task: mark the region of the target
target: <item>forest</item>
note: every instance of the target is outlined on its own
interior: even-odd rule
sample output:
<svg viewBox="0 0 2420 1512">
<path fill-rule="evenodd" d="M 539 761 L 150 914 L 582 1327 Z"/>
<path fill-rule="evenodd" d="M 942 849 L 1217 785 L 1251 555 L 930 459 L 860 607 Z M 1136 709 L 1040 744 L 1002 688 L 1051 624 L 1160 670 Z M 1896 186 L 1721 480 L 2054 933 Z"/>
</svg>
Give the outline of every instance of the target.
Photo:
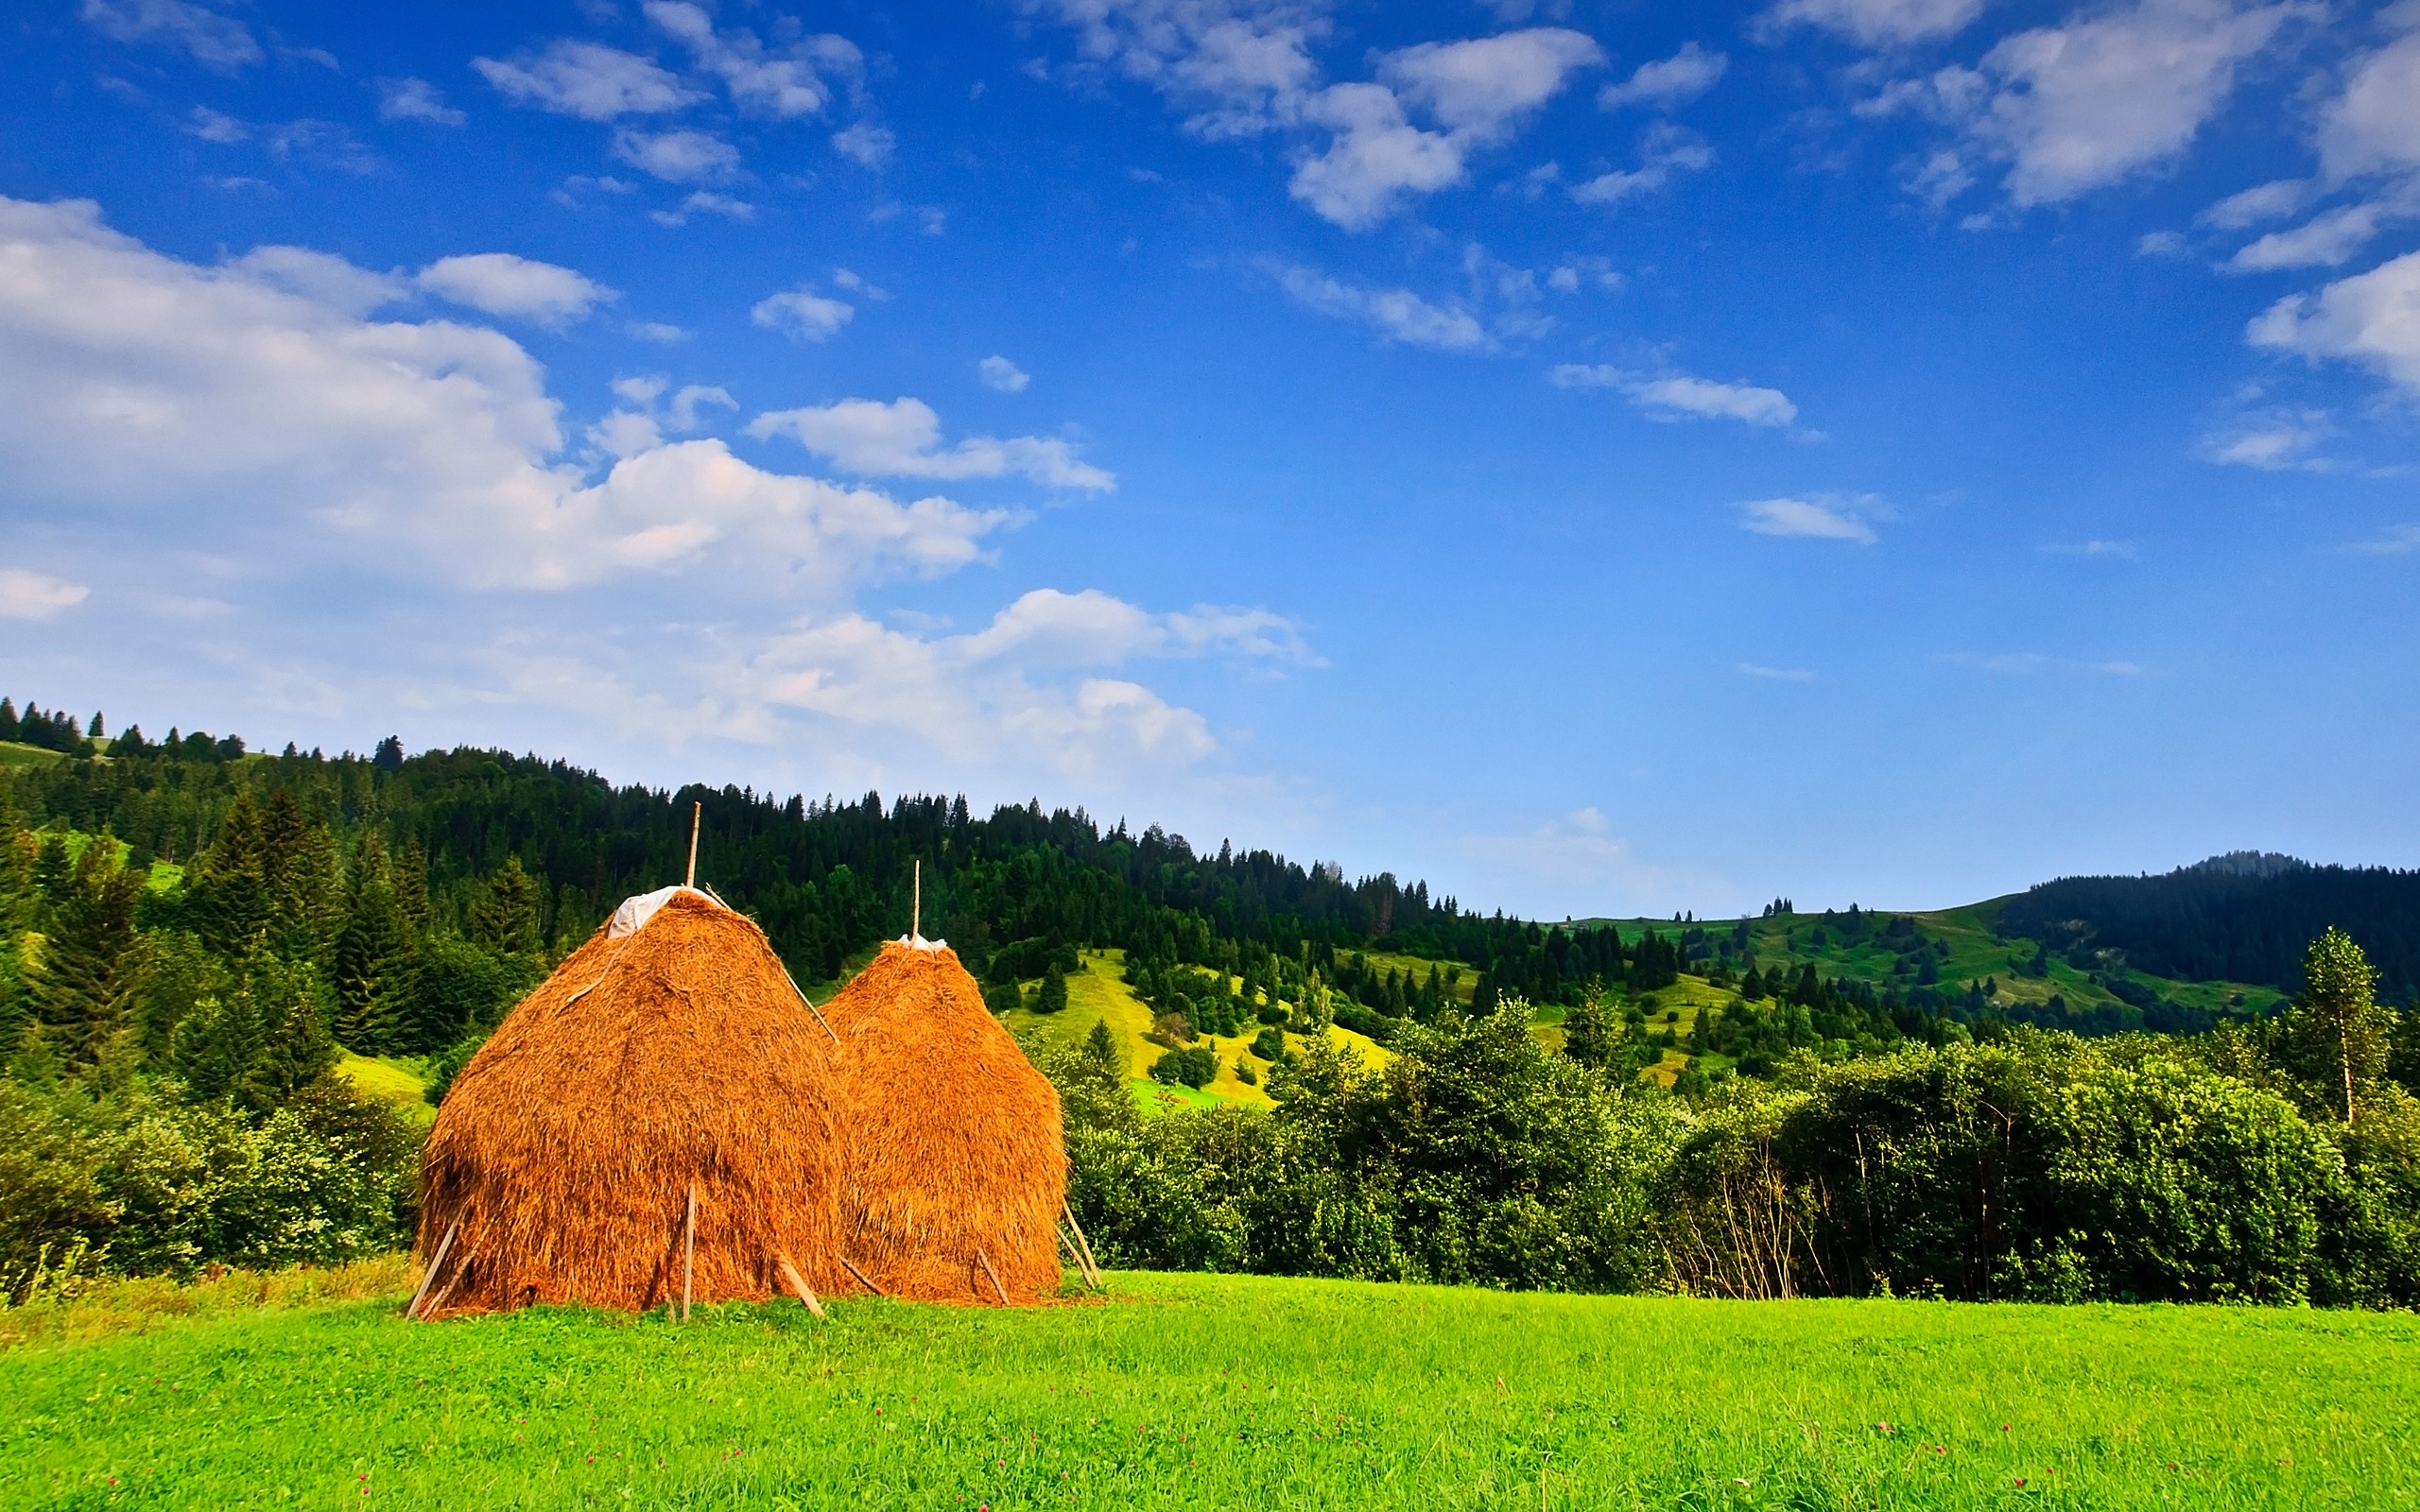
<svg viewBox="0 0 2420 1512">
<path fill-rule="evenodd" d="M 1389 1047 L 1383 1066 L 1264 1036 L 1273 1106 L 1146 1113 L 1103 1045 L 1041 1057 L 1063 1092 L 1077 1209 L 1116 1263 L 1593 1290 L 2238 1299 L 2409 1306 L 2420 1300 L 2420 1123 L 2411 994 L 2413 875 L 2259 861 L 2143 879 L 2055 882 L 1997 905 L 2019 973 L 2086 961 L 2100 983 L 2144 991 L 2118 964 L 2279 986 L 2290 1006 L 2152 1009 L 2072 1017 L 1983 981 L 1945 981 L 1910 917 L 1850 911 L 1802 919 L 1780 899 L 1762 920 L 1546 924 L 1467 909 L 1422 885 L 1184 838 L 1030 803 L 976 816 L 963 798 L 786 799 L 743 788 L 616 786 L 570 764 L 488 750 L 253 753 L 240 738 L 174 730 L 160 738 L 0 700 L 0 735 L 37 754 L 0 766 L 0 1296 L 21 1299 L 85 1275 L 332 1262 L 398 1246 L 409 1229 L 421 1124 L 332 1072 L 340 1055 L 422 1057 L 435 1097 L 501 1014 L 626 897 L 680 876 L 697 816 L 700 879 L 760 922 L 801 983 L 828 988 L 906 924 L 919 866 L 925 933 L 946 936 L 1003 1010 L 1063 987 L 1080 951 L 1119 950 L 1137 997 L 1216 1035 L 1341 1024 Z M 1687 978 L 1730 1005 L 1651 1022 L 1658 994 Z M 1855 947 L 1870 975 L 1772 954 L 1776 926 L 1796 949 Z M 1667 1084 L 1641 1075 L 1678 1043 L 1723 1068 Z"/>
</svg>

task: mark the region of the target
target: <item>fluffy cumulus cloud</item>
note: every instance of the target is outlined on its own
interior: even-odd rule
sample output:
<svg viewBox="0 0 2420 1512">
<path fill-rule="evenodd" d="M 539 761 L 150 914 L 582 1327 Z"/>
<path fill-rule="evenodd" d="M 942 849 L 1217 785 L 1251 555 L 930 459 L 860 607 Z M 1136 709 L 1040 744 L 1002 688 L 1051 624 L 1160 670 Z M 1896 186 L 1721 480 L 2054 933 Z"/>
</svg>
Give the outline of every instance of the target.
<svg viewBox="0 0 2420 1512">
<path fill-rule="evenodd" d="M 652 132 L 625 128 L 615 130 L 610 147 L 614 157 L 654 177 L 671 183 L 693 183 L 728 178 L 739 166 L 740 155 L 735 146 L 709 131 L 688 129 Z"/>
<path fill-rule="evenodd" d="M 868 476 L 899 476 L 954 480 L 1018 476 L 1049 486 L 1105 491 L 1115 487 L 1113 473 L 1081 460 L 1071 442 L 1051 437 L 970 438 L 943 446 L 939 414 L 922 401 L 905 397 L 889 403 L 859 399 L 767 413 L 752 421 L 747 430 L 752 438 L 787 437 L 843 471 Z"/>
<path fill-rule="evenodd" d="M 2204 459 L 2223 465 L 2246 466 L 2267 471 L 2332 472 L 2336 466 L 2320 454 L 2320 448 L 2340 433 L 2325 411 L 2308 408 L 2276 407 L 2253 414 L 2204 437 L 2198 450 Z"/>
<path fill-rule="evenodd" d="M 44 620 L 81 604 L 89 595 L 89 588 L 22 568 L 0 568 L 0 619 Z"/>
<path fill-rule="evenodd" d="M 169 258 L 107 228 L 91 203 L 0 201 L 0 342 L 17 356 L 0 369 L 0 458 L 21 497 L 70 518 L 87 507 L 154 518 L 161 532 L 196 528 L 233 550 L 254 539 L 335 558 L 407 567 L 470 585 L 557 588 L 635 572 L 673 571 L 715 557 L 826 594 L 872 576 L 942 572 L 973 560 L 1009 516 L 935 497 L 904 504 L 875 490 L 758 470 L 713 440 L 680 441 L 628 455 L 593 482 L 564 461 L 561 412 L 532 357 L 499 332 L 445 320 L 369 320 L 364 314 L 392 288 L 385 279 L 302 249 L 269 249 L 213 268 Z"/>
<path fill-rule="evenodd" d="M 231 74 L 264 60 L 263 48 L 241 22 L 187 0 L 83 0 L 78 12 L 85 25 L 112 41 L 147 44 L 182 52 L 206 68 Z"/>
<path fill-rule="evenodd" d="M 682 109 L 701 97 L 672 73 L 648 59 L 598 43 L 568 38 L 556 40 L 538 51 L 505 60 L 475 57 L 471 65 L 510 102 L 601 123 L 630 114 L 656 114 Z"/>
<path fill-rule="evenodd" d="M 707 9 L 684 0 L 651 0 L 642 8 L 649 22 L 688 47 L 700 70 L 720 81 L 733 105 L 744 112 L 781 120 L 821 114 L 834 101 L 836 89 L 854 90 L 863 82 L 864 62 L 861 51 L 845 38 L 830 34 L 809 34 L 777 46 L 769 46 L 745 28 L 717 29 Z"/>
<path fill-rule="evenodd" d="M 1974 162 L 2005 163 L 2004 186 L 2018 207 L 2065 201 L 2183 154 L 2231 94 L 2241 64 L 2273 44 L 2288 23 L 2320 13 L 2302 0 L 2250 6 L 2238 0 L 2133 0 L 2004 37 L 1973 68 L 1955 65 L 1890 86 L 1859 110 L 1870 115 L 1915 109 L 1958 127 L 1964 137 L 1961 146 L 1933 156 L 1916 184 L 1935 200 L 1946 200 L 1974 180 Z"/>
<path fill-rule="evenodd" d="M 1714 381 L 1685 374 L 1638 373 L 1608 365 L 1564 365 L 1550 369 L 1549 382 L 1564 388 L 1607 388 L 1618 391 L 1651 418 L 1664 421 L 1695 419 L 1729 419 L 1762 427 L 1786 428 L 1796 421 L 1798 408 L 1782 391 L 1768 387 Z"/>
<path fill-rule="evenodd" d="M 618 293 L 569 268 L 500 252 L 450 256 L 426 266 L 416 276 L 419 286 L 455 303 L 496 316 L 525 318 L 546 326 L 561 326 L 588 315 L 596 305 L 618 299 Z"/>
<path fill-rule="evenodd" d="M 2370 369 L 2412 393 L 2420 393 L 2420 251 L 2405 254 L 2369 271 L 2335 282 L 2313 293 L 2292 295 L 2277 301 L 2251 322 L 2248 335 L 2254 345 L 2320 360 L 2343 360 Z"/>
<path fill-rule="evenodd" d="M 854 318 L 855 307 L 843 301 L 816 294 L 806 288 L 775 293 L 752 307 L 752 322 L 762 328 L 777 331 L 802 341 L 821 342 L 834 335 Z"/>
<path fill-rule="evenodd" d="M 2352 69 L 2342 91 L 2323 112 L 2320 138 L 2323 163 L 2330 176 L 2341 180 L 2380 171 L 2407 171 L 2420 166 L 2420 112 L 2412 106 L 2420 97 L 2420 12 L 2406 5 L 2394 10 L 2410 30 L 2392 43 L 2360 58 Z"/>
<path fill-rule="evenodd" d="M 1374 79 L 1323 84 L 1311 47 L 1330 30 L 1324 7 L 1276 0 L 1046 0 L 1041 8 L 1077 29 L 1083 58 L 1152 85 L 1187 112 L 1186 128 L 1212 140 L 1283 131 L 1299 139 L 1288 191 L 1321 216 L 1353 231 L 1376 225 L 1415 198 L 1466 182 L 1471 156 L 1508 140 L 1579 72 L 1603 64 L 1602 48 L 1587 34 L 1562 27 L 1530 27 L 1475 39 L 1417 44 L 1377 57 Z"/>
<path fill-rule="evenodd" d="M 1872 507 L 1864 501 L 1820 497 L 1778 497 L 1748 503 L 1740 507 L 1741 527 L 1752 532 L 1773 537 L 1838 541 L 1871 546 L 1879 539 L 1868 518 Z"/>
<path fill-rule="evenodd" d="M 1491 346 L 1491 338 L 1477 316 L 1458 306 L 1435 304 L 1404 288 L 1371 288 L 1345 283 L 1310 267 L 1274 264 L 1269 268 L 1286 293 L 1306 307 L 1322 314 L 1367 322 L 1389 340 L 1444 351 L 1474 351 Z"/>
<path fill-rule="evenodd" d="M 1026 389 L 1030 382 L 1030 376 L 1009 358 L 995 354 L 983 358 L 977 365 L 978 377 L 985 387 L 1006 393 L 1018 393 Z"/>
</svg>

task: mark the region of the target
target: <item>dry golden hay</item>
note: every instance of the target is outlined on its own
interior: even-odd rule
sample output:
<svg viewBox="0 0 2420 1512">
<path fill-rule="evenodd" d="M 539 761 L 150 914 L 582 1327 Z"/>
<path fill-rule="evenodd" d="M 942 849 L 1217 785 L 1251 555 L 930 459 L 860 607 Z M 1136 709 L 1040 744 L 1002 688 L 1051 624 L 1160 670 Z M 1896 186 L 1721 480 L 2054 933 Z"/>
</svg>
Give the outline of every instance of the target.
<svg viewBox="0 0 2420 1512">
<path fill-rule="evenodd" d="M 689 1200 L 695 1191 L 694 1298 L 767 1298 L 782 1286 L 775 1255 L 785 1251 L 818 1293 L 848 1286 L 836 1244 L 842 1167 L 836 1141 L 835 1040 L 796 995 L 769 942 L 752 921 L 695 892 L 677 890 L 633 931 L 616 938 L 609 922 L 514 1008 L 460 1074 L 441 1108 L 423 1158 L 419 1253 L 431 1258 L 452 1231 L 451 1250 L 432 1268 L 428 1315 L 572 1301 L 633 1311 L 682 1298 Z"/>
<path fill-rule="evenodd" d="M 1028 1301 L 1055 1294 L 1060 1284 L 1057 1227 L 1064 1196 L 1066 1166 L 1059 1095 L 986 1008 L 976 982 L 949 950 L 893 942 L 822 1008 L 843 1042 L 841 1110 L 845 1169 L 840 1239 L 848 1257 L 891 1296 L 930 1300 Z"/>
</svg>

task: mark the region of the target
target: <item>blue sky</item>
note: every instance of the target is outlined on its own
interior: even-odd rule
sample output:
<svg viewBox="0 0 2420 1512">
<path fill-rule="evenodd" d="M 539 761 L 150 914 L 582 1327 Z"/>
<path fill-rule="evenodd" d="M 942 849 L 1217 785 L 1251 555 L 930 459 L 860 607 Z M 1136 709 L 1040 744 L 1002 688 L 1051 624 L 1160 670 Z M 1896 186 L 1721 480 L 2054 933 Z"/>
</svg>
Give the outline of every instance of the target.
<svg viewBox="0 0 2420 1512">
<path fill-rule="evenodd" d="M 0 687 L 24 699 L 328 748 L 482 743 L 569 756 L 622 780 L 1027 799 L 1428 880 L 1470 903 L 1539 915 L 1949 904 L 2073 871 L 2152 869 L 2245 846 L 2358 863 L 2420 864 L 2412 592 L 2420 572 L 2420 7 L 2224 0 L 1772 0 L 1747 5 L 1045 0 L 953 6 L 621 3 L 332 8 L 254 0 L 36 0 L 14 10 L 0 93 Z"/>
</svg>

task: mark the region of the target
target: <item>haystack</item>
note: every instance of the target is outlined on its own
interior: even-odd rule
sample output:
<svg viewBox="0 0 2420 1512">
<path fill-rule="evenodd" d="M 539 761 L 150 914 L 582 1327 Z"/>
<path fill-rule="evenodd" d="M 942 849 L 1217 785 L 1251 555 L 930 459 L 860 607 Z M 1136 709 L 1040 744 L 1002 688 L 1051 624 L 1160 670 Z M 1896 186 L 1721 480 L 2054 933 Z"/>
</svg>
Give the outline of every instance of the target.
<svg viewBox="0 0 2420 1512">
<path fill-rule="evenodd" d="M 1056 1293 L 1060 1282 L 1056 1228 L 1063 1203 L 1066 1169 L 1060 1102 L 1055 1090 L 985 1007 L 978 986 L 949 949 L 916 940 L 892 942 L 822 1009 L 843 1042 L 841 1094 L 845 1162 L 840 1238 L 850 1259 L 890 1296 L 933 1300 L 1027 1301 Z"/>
<path fill-rule="evenodd" d="M 836 1134 L 836 1039 L 796 994 L 769 943 L 752 921 L 698 892 L 677 887 L 631 901 L 511 1012 L 461 1073 L 441 1108 L 424 1156 L 418 1251 L 432 1261 L 423 1315 L 573 1301 L 631 1311 L 682 1300 L 685 1275 L 698 1301 L 768 1297 L 786 1287 L 780 1261 L 786 1255 L 817 1293 L 847 1287 L 835 1233 L 843 1170 Z"/>
</svg>

